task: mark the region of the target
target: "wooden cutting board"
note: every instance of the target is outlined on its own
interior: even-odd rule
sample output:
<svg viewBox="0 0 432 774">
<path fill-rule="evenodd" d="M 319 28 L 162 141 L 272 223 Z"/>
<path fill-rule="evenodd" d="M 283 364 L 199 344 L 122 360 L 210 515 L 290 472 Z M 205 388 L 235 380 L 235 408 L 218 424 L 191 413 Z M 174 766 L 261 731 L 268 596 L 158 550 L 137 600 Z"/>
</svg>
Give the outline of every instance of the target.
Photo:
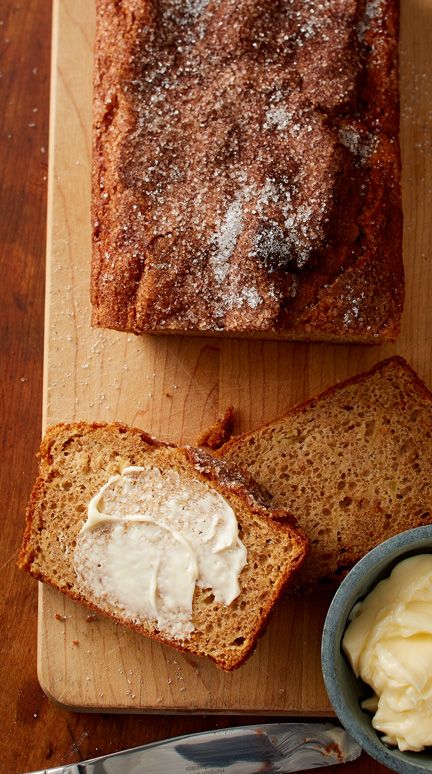
<svg viewBox="0 0 432 774">
<path fill-rule="evenodd" d="M 201 429 L 211 422 L 231 403 L 236 409 L 236 431 L 245 431 L 280 414 L 295 402 L 313 395 L 334 382 L 360 372 L 394 351 L 404 355 L 432 387 L 431 337 L 432 305 L 432 60 L 432 3 L 428 0 L 403 0 L 402 5 L 401 63 L 403 178 L 405 221 L 404 251 L 407 279 L 405 312 L 401 337 L 395 346 L 378 347 L 315 345 L 199 338 L 135 336 L 91 329 L 89 295 L 90 253 L 90 184 L 93 44 L 95 19 L 94 0 L 54 0 L 47 264 L 44 425 L 71 420 L 118 420 L 138 426 L 162 439 L 192 443 Z M 101 619 L 89 620 L 86 610 L 48 587 L 40 586 L 38 672 L 44 692 L 69 708 L 104 711 L 160 711 L 327 715 L 331 712 L 322 681 L 319 656 L 322 625 L 329 599 L 323 595 L 284 600 L 251 659 L 238 671 L 225 675 L 210 663 L 179 654 Z"/>
</svg>

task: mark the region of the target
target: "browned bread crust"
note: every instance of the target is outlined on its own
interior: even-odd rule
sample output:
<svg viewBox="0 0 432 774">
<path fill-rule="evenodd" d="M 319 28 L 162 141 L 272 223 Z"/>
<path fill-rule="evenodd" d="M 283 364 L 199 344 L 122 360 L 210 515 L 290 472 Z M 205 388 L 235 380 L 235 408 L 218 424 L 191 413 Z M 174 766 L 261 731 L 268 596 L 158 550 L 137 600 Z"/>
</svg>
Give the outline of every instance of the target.
<svg viewBox="0 0 432 774">
<path fill-rule="evenodd" d="M 404 292 L 400 174 L 398 76 L 397 48 L 399 16 L 398 0 L 334 0 L 330 3 L 296 0 L 234 0 L 181 2 L 177 0 L 98 0 L 95 74 L 92 303 L 94 325 L 130 331 L 202 333 L 317 340 L 377 342 L 398 336 Z"/>
<path fill-rule="evenodd" d="M 141 430 L 116 423 L 74 423 L 56 425 L 48 430 L 40 448 L 40 468 L 27 511 L 26 525 L 18 565 L 36 578 L 51 585 L 94 610 L 145 635 L 183 651 L 211 658 L 221 669 L 230 670 L 239 667 L 251 652 L 264 629 L 276 602 L 303 561 L 307 551 L 308 540 L 289 513 L 268 507 L 266 495 L 241 472 L 223 460 L 216 460 L 201 450 L 190 447 L 181 448 L 157 441 Z M 158 630 L 155 622 L 131 620 L 120 607 L 92 596 L 80 586 L 73 564 L 74 548 L 77 536 L 87 516 L 87 508 L 90 500 L 111 475 L 118 473 L 126 465 L 147 464 L 174 469 L 185 479 L 200 480 L 223 495 L 234 510 L 239 526 L 240 536 L 247 549 L 248 562 L 240 574 L 240 595 L 228 606 L 216 602 L 208 590 L 195 589 L 192 618 L 196 629 L 185 639 L 179 641 Z"/>
<path fill-rule="evenodd" d="M 369 371 L 337 384 L 316 397 L 293 407 L 286 414 L 256 430 L 231 439 L 216 453 L 242 468 L 273 495 L 273 506 L 289 509 L 297 518 L 311 540 L 310 556 L 299 576 L 299 585 L 305 587 L 325 583 L 334 586 L 363 555 L 377 544 L 400 532 L 432 521 L 432 394 L 402 357 L 395 356 L 378 363 Z"/>
<path fill-rule="evenodd" d="M 196 446 L 203 447 L 213 450 L 215 450 L 219 448 L 229 440 L 233 431 L 235 419 L 234 412 L 232 406 L 228 406 L 224 413 L 224 415 L 216 420 L 216 422 L 202 432 L 196 440 Z"/>
</svg>

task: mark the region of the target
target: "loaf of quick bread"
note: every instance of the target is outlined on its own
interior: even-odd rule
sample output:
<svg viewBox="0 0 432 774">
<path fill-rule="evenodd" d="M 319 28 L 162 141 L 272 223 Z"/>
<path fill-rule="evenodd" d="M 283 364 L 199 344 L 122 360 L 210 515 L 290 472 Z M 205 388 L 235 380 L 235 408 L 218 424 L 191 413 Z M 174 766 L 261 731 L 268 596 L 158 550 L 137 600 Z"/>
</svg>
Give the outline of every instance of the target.
<svg viewBox="0 0 432 774">
<path fill-rule="evenodd" d="M 224 459 L 239 466 L 272 494 L 274 507 L 287 509 L 297 517 L 311 541 L 310 555 L 298 577 L 302 587 L 338 583 L 353 564 L 378 543 L 400 532 L 432 522 L 432 394 L 402 357 L 392 357 L 377 364 L 369 371 L 330 388 L 317 397 L 294 407 L 283 416 L 256 430 L 232 439 L 216 453 Z"/>
<path fill-rule="evenodd" d="M 222 670 L 233 670 L 250 654 L 266 624 L 278 598 L 303 561 L 307 550 L 307 538 L 288 513 L 270 510 L 261 491 L 234 467 L 192 447 L 181 448 L 159 442 L 140 430 L 117 424 L 60 424 L 49 429 L 40 448 L 40 471 L 30 499 L 19 565 L 31 575 L 114 620 L 177 649 L 212 659 Z"/>
<path fill-rule="evenodd" d="M 252 0 L 159 0 L 97 0 L 93 167 L 93 250 L 92 283 L 93 325 L 126 331 L 199 333 L 335 341 L 372 342 L 393 339 L 398 335 L 404 294 L 400 174 L 398 76 L 398 0 L 335 0 L 331 2 Z"/>
</svg>

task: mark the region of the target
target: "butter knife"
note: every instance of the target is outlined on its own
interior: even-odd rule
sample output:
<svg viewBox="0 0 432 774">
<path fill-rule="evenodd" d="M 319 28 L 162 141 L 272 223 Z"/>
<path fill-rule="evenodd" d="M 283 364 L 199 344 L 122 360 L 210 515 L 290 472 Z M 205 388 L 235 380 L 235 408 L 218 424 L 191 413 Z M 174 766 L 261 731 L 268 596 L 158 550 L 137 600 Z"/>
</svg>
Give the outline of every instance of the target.
<svg viewBox="0 0 432 774">
<path fill-rule="evenodd" d="M 75 764 L 42 770 L 31 774 L 145 774 L 236 774 L 279 774 L 347 762 L 356 759 L 361 753 L 361 748 L 341 727 L 326 723 L 272 723 L 220 729 L 177 737 L 148 744 Z"/>
</svg>

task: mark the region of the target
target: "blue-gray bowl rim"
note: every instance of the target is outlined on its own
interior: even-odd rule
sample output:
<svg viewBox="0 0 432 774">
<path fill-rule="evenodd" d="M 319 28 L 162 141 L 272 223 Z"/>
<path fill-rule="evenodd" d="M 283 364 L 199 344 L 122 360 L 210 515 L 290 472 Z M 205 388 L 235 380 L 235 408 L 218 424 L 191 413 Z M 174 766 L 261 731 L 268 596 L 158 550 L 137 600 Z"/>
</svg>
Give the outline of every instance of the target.
<svg viewBox="0 0 432 774">
<path fill-rule="evenodd" d="M 426 552 L 432 552 L 432 525 L 425 525 L 402 532 L 378 545 L 359 560 L 341 583 L 332 600 L 324 623 L 321 649 L 322 669 L 325 686 L 331 703 L 337 716 L 344 727 L 368 754 L 390 769 L 405 774 L 418 774 L 422 771 L 432 771 L 432 750 L 419 753 L 401 752 L 396 748 L 389 748 L 381 741 L 373 728 L 368 715 L 356 705 L 356 709 L 369 719 L 366 725 L 370 725 L 371 733 L 365 733 L 355 716 L 351 703 L 346 700 L 337 672 L 337 661 L 343 664 L 343 669 L 351 674 L 351 679 L 355 679 L 352 671 L 341 650 L 341 642 L 350 612 L 358 600 L 362 598 L 383 578 L 388 576 L 395 565 L 408 556 Z"/>
</svg>

